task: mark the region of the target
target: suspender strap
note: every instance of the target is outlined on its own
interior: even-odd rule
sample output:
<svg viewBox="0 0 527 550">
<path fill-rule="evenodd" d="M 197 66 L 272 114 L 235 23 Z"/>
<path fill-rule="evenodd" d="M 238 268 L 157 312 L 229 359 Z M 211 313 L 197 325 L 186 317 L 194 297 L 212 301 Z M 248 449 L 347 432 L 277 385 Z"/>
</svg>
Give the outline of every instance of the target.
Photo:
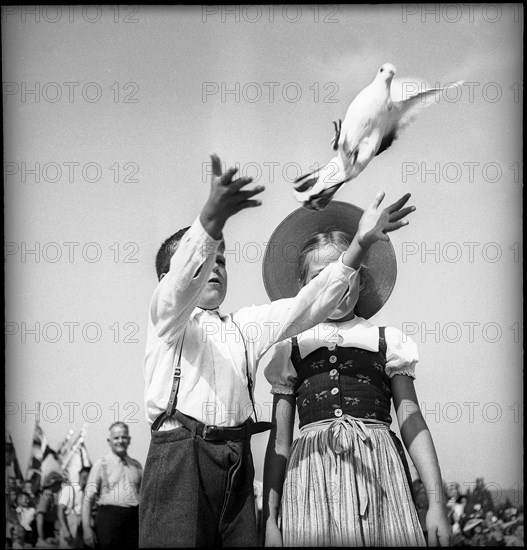
<svg viewBox="0 0 527 550">
<path fill-rule="evenodd" d="M 155 419 L 151 427 L 151 431 L 153 432 L 158 430 L 161 426 L 163 422 L 167 417 L 166 411 L 164 411 Z"/>
<path fill-rule="evenodd" d="M 248 391 L 252 405 L 253 410 L 256 422 L 258 422 L 253 393 L 253 382 L 251 376 L 249 372 L 249 362 L 248 357 L 247 346 L 241 330 L 237 323 L 233 321 L 233 323 L 237 328 L 243 341 L 245 354 L 246 372 Z M 232 320 L 232 314 L 231 317 Z"/>
<path fill-rule="evenodd" d="M 105 457 L 102 457 L 102 463 L 101 461 L 102 471 L 102 482 L 101 493 L 103 489 L 109 493 L 110 489 L 108 477 L 107 465 Z"/>
<path fill-rule="evenodd" d="M 174 371 L 172 388 L 167 407 L 166 414 L 168 417 L 172 417 L 176 411 L 177 403 L 177 396 L 179 389 L 181 373 L 181 368 L 179 362 L 175 367 Z"/>
<path fill-rule="evenodd" d="M 185 329 L 179 342 L 178 341 L 179 348 L 176 352 L 177 358 L 176 365 L 174 370 L 172 387 L 168 403 L 166 410 L 166 417 L 172 417 L 176 411 L 177 403 L 177 396 L 179 389 L 181 374 L 181 357 L 184 339 L 186 328 Z"/>
<path fill-rule="evenodd" d="M 174 370 L 172 386 L 166 411 L 156 418 L 152 426 L 152 431 L 156 431 L 161 425 L 165 418 L 170 418 L 175 415 L 177 407 L 177 397 L 179 389 L 181 376 L 181 356 L 186 328 L 179 342 L 179 348 L 176 353 L 177 357 L 176 365 Z M 257 420 L 257 416 L 253 393 L 253 382 L 249 370 L 249 365 L 247 347 L 243 334 L 238 324 L 233 321 L 241 336 L 244 347 L 245 354 L 246 372 L 248 390 L 256 422 Z"/>
</svg>

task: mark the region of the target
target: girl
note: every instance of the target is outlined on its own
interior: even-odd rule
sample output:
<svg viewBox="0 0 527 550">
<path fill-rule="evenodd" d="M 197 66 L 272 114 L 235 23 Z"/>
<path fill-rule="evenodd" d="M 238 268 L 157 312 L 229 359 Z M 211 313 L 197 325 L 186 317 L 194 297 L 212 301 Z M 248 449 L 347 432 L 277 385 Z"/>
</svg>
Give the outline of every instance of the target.
<svg viewBox="0 0 527 550">
<path fill-rule="evenodd" d="M 360 209 L 334 200 L 325 210 L 307 214 L 300 208 L 281 223 L 270 240 L 274 246 L 297 240 L 300 284 L 305 285 L 347 248 L 353 234 L 358 231 L 360 245 L 368 252 L 367 267 L 361 267 L 360 297 L 352 302 L 347 310 L 336 311 L 327 322 L 277 345 L 265 373 L 274 393 L 273 414 L 274 426 L 267 447 L 264 471 L 264 525 L 266 546 L 426 546 L 425 540 L 412 498 L 409 473 L 401 443 L 391 430 L 390 404 L 393 399 L 402 438 L 428 494 L 429 506 L 426 518 L 429 545 L 450 545 L 451 532 L 446 513 L 440 470 L 431 436 L 419 408 L 413 381 L 418 356 L 415 343 L 395 328 L 374 326 L 367 319 L 381 308 L 393 289 L 396 269 L 395 256 L 385 233 L 398 228 L 389 226 L 361 237 Z M 271 262 L 266 254 L 264 261 L 264 282 L 272 300 L 293 292 L 294 281 L 279 262 Z M 380 193 L 362 217 L 378 216 L 382 227 L 393 206 L 381 212 L 378 207 L 383 197 Z M 292 442 L 296 403 L 299 416 L 300 436 Z M 308 243 L 298 229 L 301 225 L 304 233 L 314 229 L 317 233 Z M 330 224 L 345 231 L 324 231 Z"/>
</svg>

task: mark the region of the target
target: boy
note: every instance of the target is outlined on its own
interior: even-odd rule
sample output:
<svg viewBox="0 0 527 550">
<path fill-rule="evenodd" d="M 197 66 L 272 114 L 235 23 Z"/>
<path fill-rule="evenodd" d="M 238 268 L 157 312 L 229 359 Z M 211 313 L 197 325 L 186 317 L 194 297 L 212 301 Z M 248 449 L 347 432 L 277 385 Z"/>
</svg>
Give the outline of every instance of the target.
<svg viewBox="0 0 527 550">
<path fill-rule="evenodd" d="M 60 492 L 64 479 L 58 472 L 52 471 L 46 477 L 42 487 L 43 491 L 40 497 L 39 502 L 36 508 L 36 518 L 38 535 L 37 546 L 55 545 L 59 542 L 55 535 L 55 523 L 58 518 L 57 513 L 57 505 L 58 493 Z"/>
<path fill-rule="evenodd" d="M 78 476 L 78 482 L 74 483 L 70 482 L 63 484 L 61 492 L 59 497 L 57 510 L 60 526 L 60 548 L 73 548 L 84 547 L 82 531 L 82 508 L 86 486 L 91 467 L 87 466 L 83 466 L 79 471 Z"/>
<path fill-rule="evenodd" d="M 219 307 L 225 298 L 227 281 L 222 232 L 227 219 L 243 209 L 260 205 L 260 201 L 252 198 L 263 191 L 263 186 L 245 190 L 252 178 L 232 179 L 237 170 L 232 168 L 222 175 L 219 157 L 212 155 L 212 178 L 210 195 L 199 216 L 188 230 L 181 230 L 165 242 L 157 255 L 156 264 L 159 281 L 151 302 L 146 350 L 143 366 L 147 418 L 152 425 L 152 438 L 144 472 L 140 498 L 140 547 L 219 546 L 258 546 L 253 487 L 254 470 L 249 442 L 251 434 L 270 429 L 270 423 L 254 423 L 250 418 L 253 407 L 252 386 L 258 361 L 273 344 L 322 322 L 341 303 L 357 295 L 360 256 L 356 239 L 342 258 L 325 269 L 293 298 L 274 302 L 268 305 L 244 308 L 231 315 L 220 314 Z"/>
<path fill-rule="evenodd" d="M 35 546 L 38 536 L 35 519 L 36 513 L 35 507 L 31 505 L 29 493 L 21 492 L 17 496 L 17 503 L 16 512 L 20 526 L 19 533 L 19 540 L 23 546 L 27 544 L 28 545 Z"/>
</svg>

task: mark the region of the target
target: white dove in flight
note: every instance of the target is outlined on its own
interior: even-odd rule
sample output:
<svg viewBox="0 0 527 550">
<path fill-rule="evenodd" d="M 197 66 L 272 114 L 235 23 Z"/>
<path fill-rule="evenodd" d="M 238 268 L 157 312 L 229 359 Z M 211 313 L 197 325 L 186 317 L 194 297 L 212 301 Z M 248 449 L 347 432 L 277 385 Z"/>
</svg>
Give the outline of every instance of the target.
<svg viewBox="0 0 527 550">
<path fill-rule="evenodd" d="M 332 143 L 337 154 L 330 162 L 315 170 L 296 179 L 293 185 L 296 199 L 307 208 L 314 210 L 321 210 L 327 205 L 340 186 L 359 175 L 375 156 L 386 150 L 398 136 L 399 132 L 411 123 L 423 109 L 438 101 L 442 91 L 448 88 L 461 85 L 463 81 L 438 88 L 427 88 L 404 99 L 397 89 L 398 85 L 416 86 L 416 79 L 407 80 L 400 79 L 395 87 L 396 81 L 392 82 L 396 69 L 391 63 L 381 65 L 374 80 L 356 96 L 350 105 L 343 121 L 335 122 L 335 136 Z"/>
</svg>

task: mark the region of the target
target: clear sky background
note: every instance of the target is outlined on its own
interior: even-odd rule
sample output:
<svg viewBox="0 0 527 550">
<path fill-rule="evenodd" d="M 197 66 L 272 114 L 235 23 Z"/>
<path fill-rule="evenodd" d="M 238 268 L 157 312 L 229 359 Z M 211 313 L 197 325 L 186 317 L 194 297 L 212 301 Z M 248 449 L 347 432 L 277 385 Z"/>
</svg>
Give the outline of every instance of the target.
<svg viewBox="0 0 527 550">
<path fill-rule="evenodd" d="M 342 187 L 334 198 L 365 207 L 380 189 L 386 191 L 386 204 L 409 191 L 416 209 L 409 226 L 391 236 L 398 260 L 398 281 L 390 300 L 372 321 L 397 327 L 409 333 L 419 345 L 416 390 L 435 442 L 445 481 L 458 481 L 465 490 L 481 475 L 492 490 L 523 490 L 522 295 L 522 193 L 521 154 L 523 13 L 517 5 L 426 5 L 383 6 L 119 7 L 56 6 L 3 8 L 2 23 L 6 272 L 6 421 L 24 471 L 28 460 L 37 401 L 41 403 L 41 426 L 52 445 L 57 445 L 71 427 L 78 430 L 87 422 L 86 445 L 93 461 L 106 451 L 107 428 L 117 418 L 129 422 L 132 438 L 130 455 L 145 463 L 150 433 L 144 416 L 142 362 L 146 336 L 148 304 L 156 283 L 154 257 L 163 239 L 195 219 L 208 195 L 208 154 L 214 152 L 266 187 L 262 207 L 240 213 L 225 227 L 229 286 L 224 311 L 268 301 L 260 274 L 264 247 L 277 223 L 299 206 L 292 195 L 291 180 L 331 157 L 332 120 L 343 118 L 349 103 L 374 77 L 381 63 L 390 62 L 398 68 L 397 77 L 415 77 L 441 85 L 464 79 L 465 85 L 428 109 L 355 180 Z M 256 394 L 263 418 L 269 417 L 272 399 L 263 372 L 265 357 L 258 374 Z M 257 480 L 261 480 L 267 434 L 253 438 Z"/>
</svg>

